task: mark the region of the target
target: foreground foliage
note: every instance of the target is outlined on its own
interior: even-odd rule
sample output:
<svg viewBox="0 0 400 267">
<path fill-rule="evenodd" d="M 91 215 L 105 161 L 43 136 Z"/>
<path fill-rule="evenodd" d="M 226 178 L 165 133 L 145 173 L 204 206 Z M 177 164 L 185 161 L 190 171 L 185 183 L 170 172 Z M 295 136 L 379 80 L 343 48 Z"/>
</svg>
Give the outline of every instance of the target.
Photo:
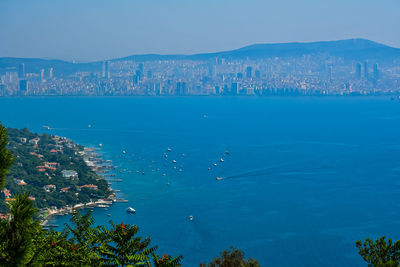
<svg viewBox="0 0 400 267">
<path fill-rule="evenodd" d="M 259 262 L 251 258 L 250 257 L 247 261 L 244 257 L 244 253 L 240 250 L 237 249 L 233 247 L 231 247 L 231 251 L 227 250 L 224 251 L 220 253 L 220 257 L 216 257 L 212 262 L 208 264 L 208 267 L 260 267 Z M 204 264 L 200 264 L 200 267 L 206 267 L 206 265 Z"/>
<path fill-rule="evenodd" d="M 65 229 L 61 232 L 44 230 L 32 217 L 36 214 L 36 209 L 27 194 L 18 196 L 15 202 L 10 204 L 9 220 L 0 220 L 0 237 L 2 241 L 0 247 L 0 266 L 56 266 L 65 265 L 94 266 L 98 265 L 104 266 L 181 266 L 182 255 L 176 258 L 165 255 L 161 257 L 156 254 L 157 246 L 152 247 L 150 238 L 142 238 L 137 236 L 139 229 L 136 225 L 116 224 L 111 221 L 111 227 L 99 226 L 94 227 L 94 220 L 90 213 L 82 214 L 78 212 L 72 214 L 71 223 L 66 225 Z"/>
<path fill-rule="evenodd" d="M 368 238 L 363 242 L 357 240 L 356 245 L 359 250 L 359 253 L 368 264 L 369 266 L 380 267 L 395 267 L 399 266 L 400 256 L 400 240 L 393 243 L 390 237 L 386 243 L 385 237 L 381 237 L 374 242 Z"/>
</svg>

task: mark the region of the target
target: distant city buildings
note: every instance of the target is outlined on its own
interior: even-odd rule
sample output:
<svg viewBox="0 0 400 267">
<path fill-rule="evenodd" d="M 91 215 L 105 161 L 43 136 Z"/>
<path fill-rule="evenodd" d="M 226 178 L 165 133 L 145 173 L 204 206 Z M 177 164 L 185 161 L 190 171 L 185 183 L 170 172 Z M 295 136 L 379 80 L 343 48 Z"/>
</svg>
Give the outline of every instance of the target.
<svg viewBox="0 0 400 267">
<path fill-rule="evenodd" d="M 24 63 L 20 63 L 18 67 L 18 78 L 23 79 L 25 78 L 25 67 Z"/>
<path fill-rule="evenodd" d="M 362 75 L 361 77 L 362 74 L 361 69 L 362 68 L 361 63 L 357 63 L 356 66 L 356 79 L 361 79 Z"/>
<path fill-rule="evenodd" d="M 313 56 L 276 58 L 258 59 L 260 60 L 217 58 L 210 60 L 157 60 L 142 62 L 136 62 L 132 60 L 108 61 L 103 61 L 97 69 L 85 72 L 66 72 L 54 66 L 39 69 L 30 67 L 26 70 L 27 63 L 21 63 L 0 73 L 0 96 L 25 95 L 71 95 L 104 96 L 115 95 L 119 96 L 132 95 L 211 95 L 234 96 L 248 95 L 255 96 L 268 96 L 330 95 L 345 95 L 400 94 L 400 61 L 383 64 L 370 60 L 362 62 L 349 61 L 324 55 Z"/>
</svg>

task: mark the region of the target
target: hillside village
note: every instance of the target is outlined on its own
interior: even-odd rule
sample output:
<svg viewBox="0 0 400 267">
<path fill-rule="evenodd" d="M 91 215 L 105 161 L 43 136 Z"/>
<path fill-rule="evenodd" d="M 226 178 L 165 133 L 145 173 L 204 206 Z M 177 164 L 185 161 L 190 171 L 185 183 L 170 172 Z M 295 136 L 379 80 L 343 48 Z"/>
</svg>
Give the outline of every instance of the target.
<svg viewBox="0 0 400 267">
<path fill-rule="evenodd" d="M 43 213 L 70 207 L 79 206 L 85 203 L 91 203 L 101 201 L 109 203 L 114 199 L 114 194 L 104 177 L 96 173 L 104 172 L 107 169 L 112 167 L 101 159 L 95 152 L 94 149 L 83 147 L 66 138 L 53 135 L 32 133 L 26 128 L 20 130 L 8 128 L 9 141 L 8 148 L 14 155 L 14 163 L 7 178 L 7 184 L 0 194 L 0 199 L 5 200 L 0 202 L 0 213 L 4 212 L 7 208 L 5 203 L 14 201 L 17 193 L 28 192 L 30 199 L 34 201 L 37 206 Z"/>
</svg>

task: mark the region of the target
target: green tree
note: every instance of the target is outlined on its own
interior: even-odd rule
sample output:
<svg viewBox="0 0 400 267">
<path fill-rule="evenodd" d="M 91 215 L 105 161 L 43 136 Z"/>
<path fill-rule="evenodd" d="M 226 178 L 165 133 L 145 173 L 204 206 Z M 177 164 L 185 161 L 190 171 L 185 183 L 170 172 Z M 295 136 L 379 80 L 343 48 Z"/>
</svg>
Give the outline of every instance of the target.
<svg viewBox="0 0 400 267">
<path fill-rule="evenodd" d="M 47 231 L 42 230 L 42 234 L 37 237 L 36 244 L 37 244 L 35 257 L 31 264 L 36 265 L 42 265 L 46 266 L 51 265 L 68 265 L 72 263 L 85 266 L 95 266 L 100 264 L 100 258 L 95 251 L 97 236 L 96 238 L 95 229 L 91 227 L 95 221 L 89 212 L 84 215 L 78 212 L 74 212 L 70 220 L 72 225 L 67 224 L 65 229 L 61 232 Z"/>
<path fill-rule="evenodd" d="M 215 266 L 222 267 L 260 267 L 258 261 L 251 258 L 250 257 L 247 261 L 244 257 L 244 252 L 233 247 L 230 247 L 231 251 L 227 250 L 224 251 L 220 253 L 220 257 L 216 257 L 212 262 L 207 265 L 210 267 L 217 267 Z M 203 262 L 200 266 L 200 267 L 204 267 L 206 266 Z"/>
<path fill-rule="evenodd" d="M 360 240 L 356 241 L 356 245 L 359 250 L 359 253 L 368 264 L 368 266 L 381 267 L 395 267 L 399 266 L 400 254 L 400 240 L 393 243 L 390 237 L 386 243 L 385 237 L 381 237 L 374 242 L 368 238 L 362 243 Z"/>
<path fill-rule="evenodd" d="M 140 237 L 135 237 L 139 229 L 136 225 L 126 225 L 122 223 L 117 225 L 110 221 L 112 228 L 108 230 L 105 226 L 100 226 L 98 235 L 100 239 L 98 250 L 99 254 L 102 258 L 102 261 L 108 266 L 128 266 L 132 265 L 137 266 L 151 266 L 150 261 L 150 254 L 155 251 L 158 247 L 149 247 L 150 243 L 150 238 L 143 239 Z"/>
<path fill-rule="evenodd" d="M 23 265 L 29 262 L 33 256 L 34 250 L 33 239 L 40 226 L 38 222 L 33 219 L 37 211 L 32 202 L 29 198 L 28 194 L 23 194 L 17 196 L 15 201 L 10 204 L 10 211 L 8 214 L 9 218 L 4 220 L 0 220 L 0 238 L 1 242 L 0 247 L 0 264 L 7 266 L 16 266 Z"/>
<path fill-rule="evenodd" d="M 153 259 L 154 266 L 157 267 L 170 267 L 181 266 L 181 261 L 183 258 L 183 256 L 181 255 L 175 258 L 172 257 L 172 256 L 165 254 L 161 257 L 161 256 L 155 254 L 155 252 L 152 252 L 151 255 Z"/>
<path fill-rule="evenodd" d="M 13 159 L 11 152 L 6 149 L 6 145 L 8 144 L 8 139 L 6 129 L 0 123 L 0 189 L 5 187 L 6 180 L 6 176 L 8 173 L 10 166 L 12 165 Z"/>
</svg>

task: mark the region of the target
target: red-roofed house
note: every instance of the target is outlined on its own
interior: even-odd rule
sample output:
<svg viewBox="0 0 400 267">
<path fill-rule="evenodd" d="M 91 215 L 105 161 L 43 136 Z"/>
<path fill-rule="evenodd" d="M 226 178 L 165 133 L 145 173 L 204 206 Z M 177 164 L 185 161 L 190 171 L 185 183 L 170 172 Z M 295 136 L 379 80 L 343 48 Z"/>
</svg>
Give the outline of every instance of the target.
<svg viewBox="0 0 400 267">
<path fill-rule="evenodd" d="M 4 187 L 3 192 L 6 198 L 8 198 L 12 195 L 11 194 L 10 190 L 9 190 L 5 188 Z"/>
<path fill-rule="evenodd" d="M 16 183 L 20 186 L 24 186 L 28 184 L 24 181 L 22 180 L 21 180 L 20 179 L 19 183 Z"/>
<path fill-rule="evenodd" d="M 65 187 L 67 188 L 63 188 L 59 191 L 62 193 L 67 193 L 70 188 L 71 187 Z"/>
<path fill-rule="evenodd" d="M 91 190 L 97 190 L 98 188 L 98 186 L 96 185 L 90 184 L 88 185 L 84 185 L 79 188 L 83 189 L 81 188 L 87 188 Z"/>
<path fill-rule="evenodd" d="M 51 184 L 49 185 L 47 185 L 43 186 L 43 189 L 47 192 L 52 192 L 56 190 L 56 186 Z"/>
</svg>

